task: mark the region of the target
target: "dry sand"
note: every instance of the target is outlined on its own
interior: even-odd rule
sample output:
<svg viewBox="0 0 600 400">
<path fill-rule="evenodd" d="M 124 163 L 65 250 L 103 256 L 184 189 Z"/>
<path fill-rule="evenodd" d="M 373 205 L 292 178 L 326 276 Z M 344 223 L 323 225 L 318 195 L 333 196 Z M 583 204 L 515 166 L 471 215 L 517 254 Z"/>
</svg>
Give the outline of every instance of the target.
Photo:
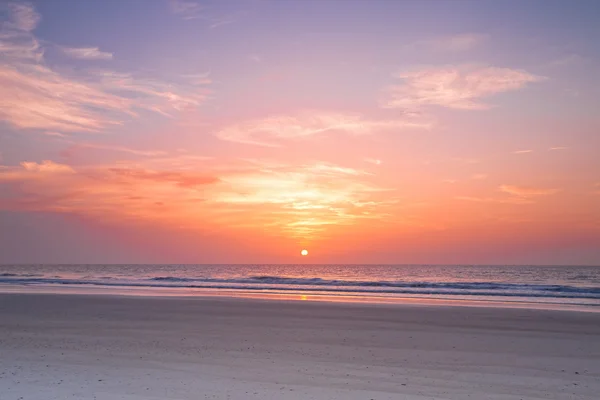
<svg viewBox="0 0 600 400">
<path fill-rule="evenodd" d="M 418 399 L 600 399 L 600 313 L 564 311 L 409 305 L 375 305 L 272 301 L 218 298 L 151 298 L 107 296 L 0 294 L 0 400 L 98 399 L 103 400 L 130 399 Z"/>
</svg>

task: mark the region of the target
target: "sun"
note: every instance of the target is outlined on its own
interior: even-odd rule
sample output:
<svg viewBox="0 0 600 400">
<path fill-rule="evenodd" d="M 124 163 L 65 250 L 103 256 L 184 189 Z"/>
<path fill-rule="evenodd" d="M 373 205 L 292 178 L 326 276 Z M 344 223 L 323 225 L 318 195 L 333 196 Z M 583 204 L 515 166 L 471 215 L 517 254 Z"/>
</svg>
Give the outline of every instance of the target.
<svg viewBox="0 0 600 400">
<path fill-rule="evenodd" d="M 305 249 L 304 248 L 301 252 L 302 257 L 303 256 L 307 256 L 308 255 L 308 251 Z"/>
</svg>

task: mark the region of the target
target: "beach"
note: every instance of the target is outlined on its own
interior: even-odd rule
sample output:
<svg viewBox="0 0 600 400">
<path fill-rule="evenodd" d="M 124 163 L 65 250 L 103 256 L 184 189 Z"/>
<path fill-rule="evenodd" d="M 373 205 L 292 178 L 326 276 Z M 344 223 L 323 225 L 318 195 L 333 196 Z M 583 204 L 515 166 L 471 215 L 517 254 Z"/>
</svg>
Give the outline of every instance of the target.
<svg viewBox="0 0 600 400">
<path fill-rule="evenodd" d="M 362 304 L 203 297 L 140 297 L 89 295 L 0 294 L 0 391 L 2 400 L 99 399 L 411 399 L 596 399 L 600 389 L 600 313 L 588 312 L 451 306 Z"/>
</svg>

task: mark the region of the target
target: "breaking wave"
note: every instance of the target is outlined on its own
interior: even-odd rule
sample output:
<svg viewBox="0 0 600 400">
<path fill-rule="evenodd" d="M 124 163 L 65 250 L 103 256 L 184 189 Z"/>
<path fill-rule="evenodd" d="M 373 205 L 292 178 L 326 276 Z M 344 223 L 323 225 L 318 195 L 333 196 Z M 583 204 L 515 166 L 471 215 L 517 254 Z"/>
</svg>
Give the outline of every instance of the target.
<svg viewBox="0 0 600 400">
<path fill-rule="evenodd" d="M 59 277 L 41 277 L 28 274 L 6 274 L 0 274 L 0 284 L 31 285 L 86 285 L 114 287 L 179 288 L 266 291 L 285 291 L 331 293 L 362 293 L 465 296 L 526 297 L 600 299 L 600 287 L 580 287 L 564 285 L 500 283 L 496 282 L 458 282 L 398 281 L 376 280 L 371 281 L 327 279 L 317 277 L 311 278 L 302 278 L 279 276 L 258 276 L 226 278 L 159 276 L 138 279 L 128 278 L 103 277 L 99 278 L 87 277 L 78 279 Z"/>
</svg>

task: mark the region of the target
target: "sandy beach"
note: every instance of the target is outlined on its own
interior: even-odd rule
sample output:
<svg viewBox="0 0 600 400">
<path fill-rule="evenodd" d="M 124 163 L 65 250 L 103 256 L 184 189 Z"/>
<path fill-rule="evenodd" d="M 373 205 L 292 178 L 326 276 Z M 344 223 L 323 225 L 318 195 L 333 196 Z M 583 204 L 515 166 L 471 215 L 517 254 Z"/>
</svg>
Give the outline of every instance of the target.
<svg viewBox="0 0 600 400">
<path fill-rule="evenodd" d="M 379 305 L 221 298 L 170 298 L 61 295 L 3 294 L 0 298 L 0 399 L 5 400 L 96 399 L 101 400 L 126 399 L 411 399 L 524 399 L 597 399 L 600 392 L 600 314 L 586 312 L 421 305 Z"/>
</svg>

